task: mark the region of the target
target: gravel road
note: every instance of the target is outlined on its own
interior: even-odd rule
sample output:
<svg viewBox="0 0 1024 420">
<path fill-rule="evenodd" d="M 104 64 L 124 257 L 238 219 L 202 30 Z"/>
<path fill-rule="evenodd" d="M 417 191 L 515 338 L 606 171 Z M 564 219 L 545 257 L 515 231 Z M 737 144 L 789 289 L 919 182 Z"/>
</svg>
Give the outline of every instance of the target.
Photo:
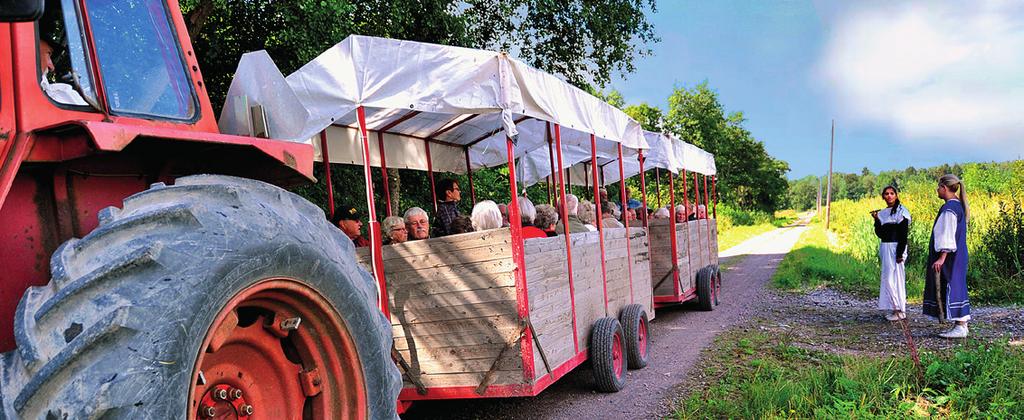
<svg viewBox="0 0 1024 420">
<path fill-rule="evenodd" d="M 674 400 L 685 387 L 691 370 L 699 359 L 701 350 L 711 345 L 718 334 L 748 319 L 762 309 L 766 285 L 782 258 L 790 250 L 806 227 L 801 224 L 792 227 L 782 228 L 760 235 L 721 253 L 723 280 L 721 305 L 711 312 L 701 312 L 690 306 L 660 309 L 651 324 L 650 345 L 651 362 L 646 369 L 628 371 L 626 388 L 617 393 L 609 394 L 595 392 L 589 364 L 583 364 L 536 397 L 526 398 L 416 402 L 402 419 L 450 419 L 454 418 L 521 419 L 608 418 L 622 419 L 645 418 L 660 418 L 671 413 Z"/>
</svg>

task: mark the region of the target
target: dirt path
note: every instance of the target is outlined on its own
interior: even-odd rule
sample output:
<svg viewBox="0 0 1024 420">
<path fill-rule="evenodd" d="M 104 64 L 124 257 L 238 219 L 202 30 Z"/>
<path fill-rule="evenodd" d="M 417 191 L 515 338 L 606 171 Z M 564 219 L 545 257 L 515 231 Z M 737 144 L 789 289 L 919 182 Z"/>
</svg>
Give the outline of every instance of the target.
<svg viewBox="0 0 1024 420">
<path fill-rule="evenodd" d="M 584 364 L 557 382 L 538 396 L 529 398 L 418 402 L 404 415 L 403 419 L 466 418 L 510 419 L 579 418 L 660 418 L 672 412 L 672 403 L 704 349 L 712 344 L 717 334 L 747 320 L 762 309 L 766 286 L 778 264 L 807 227 L 799 225 L 765 233 L 722 253 L 723 278 L 722 303 L 712 312 L 700 312 L 689 306 L 659 310 L 656 318 L 651 324 L 651 362 L 647 368 L 628 372 L 626 388 L 616 394 L 595 393 L 589 365 Z"/>
</svg>

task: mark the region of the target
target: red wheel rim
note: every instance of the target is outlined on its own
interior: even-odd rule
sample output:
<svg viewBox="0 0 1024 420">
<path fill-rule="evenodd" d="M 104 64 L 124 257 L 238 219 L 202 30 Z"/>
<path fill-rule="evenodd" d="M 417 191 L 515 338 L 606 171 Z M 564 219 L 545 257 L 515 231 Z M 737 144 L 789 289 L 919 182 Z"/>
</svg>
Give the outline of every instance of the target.
<svg viewBox="0 0 1024 420">
<path fill-rule="evenodd" d="M 640 356 L 646 359 L 647 353 L 647 322 L 646 317 L 641 314 L 641 317 L 639 323 L 637 344 Z"/>
<path fill-rule="evenodd" d="M 336 311 L 319 293 L 302 283 L 291 279 L 275 278 L 258 282 L 234 296 L 217 315 L 207 332 L 194 365 L 189 393 L 189 419 L 251 419 L 255 418 L 306 419 L 353 419 L 366 417 L 366 388 L 355 344 L 349 331 Z"/>
<path fill-rule="evenodd" d="M 622 338 L 620 333 L 616 332 L 613 337 L 612 360 L 613 369 L 616 377 L 621 377 L 623 373 L 623 359 Z"/>
</svg>

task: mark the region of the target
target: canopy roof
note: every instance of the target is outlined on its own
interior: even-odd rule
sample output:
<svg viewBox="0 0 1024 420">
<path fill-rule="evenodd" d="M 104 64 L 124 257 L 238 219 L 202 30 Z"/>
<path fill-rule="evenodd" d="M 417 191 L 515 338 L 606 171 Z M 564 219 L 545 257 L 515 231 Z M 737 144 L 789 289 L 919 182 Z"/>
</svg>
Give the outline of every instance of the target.
<svg viewBox="0 0 1024 420">
<path fill-rule="evenodd" d="M 472 168 L 495 166 L 507 163 L 505 136 L 517 139 L 517 158 L 548 145 L 544 134 L 552 124 L 560 124 L 562 142 L 577 143 L 583 139 L 589 157 L 589 135 L 594 134 L 604 145 L 620 143 L 631 150 L 649 147 L 639 124 L 622 111 L 552 75 L 539 71 L 503 53 L 407 41 L 361 36 L 350 36 L 285 78 L 264 50 L 244 55 L 239 64 L 219 123 L 224 133 L 244 133 L 249 130 L 249 106 L 260 104 L 266 112 L 271 137 L 311 143 L 322 130 L 327 134 L 332 163 L 363 163 L 357 138 L 357 107 L 364 106 L 367 129 L 383 136 L 388 166 L 426 170 L 425 148 L 428 141 L 435 170 L 465 172 L 467 159 Z M 372 166 L 380 166 L 376 141 L 371 141 Z"/>
</svg>

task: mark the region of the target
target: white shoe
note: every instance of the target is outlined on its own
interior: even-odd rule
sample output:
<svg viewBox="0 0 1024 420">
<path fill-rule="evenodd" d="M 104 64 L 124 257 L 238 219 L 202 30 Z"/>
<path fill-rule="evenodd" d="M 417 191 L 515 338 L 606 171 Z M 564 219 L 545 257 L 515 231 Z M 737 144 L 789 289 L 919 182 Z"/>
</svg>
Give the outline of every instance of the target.
<svg viewBox="0 0 1024 420">
<path fill-rule="evenodd" d="M 885 318 L 890 321 L 896 321 L 900 319 L 900 317 L 899 316 L 895 314 L 890 312 L 885 315 Z"/>
<path fill-rule="evenodd" d="M 967 325 L 963 324 L 957 324 L 950 330 L 946 332 L 939 334 L 940 337 L 945 338 L 966 338 L 968 335 L 968 329 Z"/>
</svg>

